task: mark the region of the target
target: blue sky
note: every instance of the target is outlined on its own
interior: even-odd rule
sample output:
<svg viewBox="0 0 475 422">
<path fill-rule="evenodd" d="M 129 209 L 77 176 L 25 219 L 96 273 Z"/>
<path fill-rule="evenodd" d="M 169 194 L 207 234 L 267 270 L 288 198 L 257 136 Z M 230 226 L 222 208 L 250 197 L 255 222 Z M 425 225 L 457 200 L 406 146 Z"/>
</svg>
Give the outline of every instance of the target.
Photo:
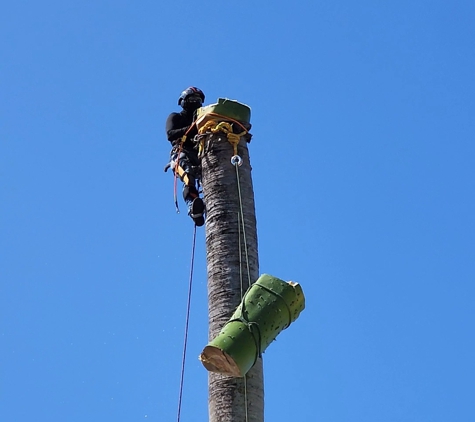
<svg viewBox="0 0 475 422">
<path fill-rule="evenodd" d="M 475 171 L 474 2 L 465 1 L 307 1 L 175 2 L 134 1 L 20 1 L 5 3 L 0 14 L 0 203 L 0 318 L 0 418 L 9 421 L 171 421 L 176 415 L 192 232 L 190 218 L 174 211 L 171 175 L 162 173 L 170 150 L 164 134 L 165 118 L 176 109 L 179 92 L 191 84 L 204 90 L 208 103 L 225 96 L 251 105 L 253 138 L 250 147 L 257 213 L 261 272 L 302 283 L 308 305 L 299 318 L 264 354 L 266 421 L 475 421 L 474 386 Z M 181 421 L 207 421 L 207 373 L 196 358 L 207 342 L 207 305 L 204 230 L 199 231 Z"/>
</svg>

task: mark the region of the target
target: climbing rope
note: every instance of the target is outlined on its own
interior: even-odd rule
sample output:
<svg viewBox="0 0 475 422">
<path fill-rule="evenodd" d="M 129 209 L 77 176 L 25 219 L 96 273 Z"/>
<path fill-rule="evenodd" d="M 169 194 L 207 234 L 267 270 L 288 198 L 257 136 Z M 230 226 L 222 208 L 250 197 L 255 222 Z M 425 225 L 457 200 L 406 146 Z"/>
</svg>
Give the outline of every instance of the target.
<svg viewBox="0 0 475 422">
<path fill-rule="evenodd" d="M 189 283 L 187 305 L 186 316 L 185 329 L 183 349 L 182 361 L 180 381 L 179 394 L 178 405 L 177 418 L 177 422 L 180 422 L 181 408 L 183 388 L 186 356 L 187 344 L 188 336 L 189 318 L 190 314 L 191 302 L 192 284 L 193 278 L 194 258 L 195 254 L 196 234 L 196 225 L 193 225 L 194 227 L 192 245 L 192 249 L 190 266 L 190 270 Z"/>
<path fill-rule="evenodd" d="M 250 268 L 249 264 L 247 243 L 243 212 L 242 196 L 241 191 L 239 172 L 239 168 L 242 164 L 242 159 L 239 155 L 234 155 L 231 160 L 231 162 L 234 166 L 236 170 L 236 175 L 237 185 L 239 204 L 239 212 L 240 212 L 242 228 L 243 232 L 243 236 L 245 255 L 247 265 L 248 287 L 251 285 Z"/>
<path fill-rule="evenodd" d="M 244 296 L 243 278 L 242 269 L 242 258 L 241 235 L 241 225 L 242 225 L 244 248 L 245 252 L 245 256 L 247 268 L 248 282 L 248 288 L 251 284 L 250 272 L 250 268 L 248 254 L 246 234 L 245 229 L 245 224 L 243 214 L 243 210 L 241 190 L 239 178 L 239 172 L 238 167 L 242 165 L 242 161 L 241 157 L 236 154 L 231 158 L 231 163 L 235 166 L 236 170 L 236 175 L 238 194 L 239 201 L 238 224 L 238 236 L 239 258 L 240 280 L 241 302 Z M 248 422 L 248 408 L 247 385 L 247 374 L 245 374 L 243 378 L 244 378 L 244 391 L 245 413 L 245 421 Z"/>
<path fill-rule="evenodd" d="M 241 301 L 244 295 L 243 283 L 242 264 L 242 258 L 241 235 L 241 229 L 240 214 L 239 211 L 237 215 L 238 217 L 238 239 L 239 255 L 240 277 L 240 285 Z M 246 375 L 245 373 L 243 383 L 244 381 L 244 390 L 245 412 L 245 421 L 247 422 L 248 420 L 248 411 L 247 388 L 247 373 Z"/>
<path fill-rule="evenodd" d="M 242 256 L 241 235 L 241 229 L 240 212 L 237 213 L 238 229 L 238 243 L 239 255 L 240 275 L 240 297 L 242 301 L 242 299 L 244 295 L 243 281 L 242 266 Z"/>
<path fill-rule="evenodd" d="M 247 129 L 239 122 L 224 116 L 215 115 L 224 118 L 238 124 L 244 130 L 238 134 L 234 133 L 232 124 L 226 121 L 222 121 L 218 123 L 216 120 L 210 120 L 205 123 L 198 131 L 198 155 L 202 156 L 204 149 L 204 137 L 199 135 L 203 135 L 207 133 L 212 133 L 223 132 L 233 147 L 234 156 L 237 156 L 237 148 L 241 137 L 248 133 Z"/>
</svg>

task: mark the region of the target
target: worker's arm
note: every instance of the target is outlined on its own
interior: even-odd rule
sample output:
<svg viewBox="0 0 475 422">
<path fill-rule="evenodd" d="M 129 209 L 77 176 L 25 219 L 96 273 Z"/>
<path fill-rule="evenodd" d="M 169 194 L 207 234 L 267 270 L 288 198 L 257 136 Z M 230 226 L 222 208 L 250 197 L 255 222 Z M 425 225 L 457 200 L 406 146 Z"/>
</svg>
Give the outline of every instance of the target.
<svg viewBox="0 0 475 422">
<path fill-rule="evenodd" d="M 190 126 L 188 125 L 183 126 L 181 115 L 178 113 L 171 113 L 167 119 L 166 124 L 166 130 L 167 138 L 172 144 L 183 137 Z"/>
</svg>

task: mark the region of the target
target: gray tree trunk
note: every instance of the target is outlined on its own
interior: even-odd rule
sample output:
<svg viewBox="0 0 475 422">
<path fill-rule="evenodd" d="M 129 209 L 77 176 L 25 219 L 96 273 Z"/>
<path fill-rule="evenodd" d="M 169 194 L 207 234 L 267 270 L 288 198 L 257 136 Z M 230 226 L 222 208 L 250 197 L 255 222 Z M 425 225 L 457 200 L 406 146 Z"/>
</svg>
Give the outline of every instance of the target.
<svg viewBox="0 0 475 422">
<path fill-rule="evenodd" d="M 239 257 L 239 228 L 238 224 L 239 200 L 235 166 L 230 162 L 234 150 L 224 134 L 208 135 L 206 153 L 202 160 L 202 177 L 204 196 L 207 211 L 206 224 L 207 269 L 208 279 L 209 339 L 214 338 L 227 321 L 241 300 L 240 264 Z M 246 381 L 248 422 L 264 422 L 264 401 L 262 360 L 258 359 L 256 364 L 244 378 L 233 378 L 209 372 L 209 422 L 246 422 L 245 389 Z M 243 165 L 239 169 L 240 183 L 248 253 L 249 259 L 251 284 L 258 279 L 259 274 L 255 209 L 248 148 L 245 141 L 242 137 L 237 152 L 243 160 Z M 248 281 L 242 228 L 241 231 L 242 270 L 245 293 L 248 287 Z"/>
</svg>

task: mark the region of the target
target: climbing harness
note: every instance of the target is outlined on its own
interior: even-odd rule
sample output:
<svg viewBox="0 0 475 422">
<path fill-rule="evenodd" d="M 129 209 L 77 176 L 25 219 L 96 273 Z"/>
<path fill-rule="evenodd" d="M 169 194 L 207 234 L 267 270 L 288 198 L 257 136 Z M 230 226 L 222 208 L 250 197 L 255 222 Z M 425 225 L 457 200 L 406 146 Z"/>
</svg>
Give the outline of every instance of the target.
<svg viewBox="0 0 475 422">
<path fill-rule="evenodd" d="M 185 171 L 180 165 L 180 159 L 184 158 L 186 155 L 183 151 L 183 145 L 187 138 L 188 134 L 191 130 L 196 124 L 195 121 L 188 129 L 179 142 L 179 144 L 174 146 L 172 149 L 170 162 L 165 166 L 165 173 L 171 166 L 174 174 L 173 191 L 175 208 L 177 213 L 180 213 L 178 202 L 177 187 L 177 182 L 178 176 L 187 186 L 189 183 L 189 179 L 188 175 Z M 198 179 L 198 189 L 199 191 L 200 182 Z"/>
<path fill-rule="evenodd" d="M 177 422 L 180 422 L 181 408 L 183 388 L 186 356 L 187 344 L 188 336 L 189 320 L 191 304 L 192 284 L 193 278 L 194 258 L 195 254 L 196 234 L 196 225 L 194 225 L 191 256 L 189 281 L 188 294 L 186 314 L 184 339 L 182 361 L 180 380 L 179 394 L 178 405 L 177 418 Z"/>
<path fill-rule="evenodd" d="M 248 134 L 248 130 L 238 121 L 231 118 L 214 113 L 209 113 L 208 116 L 225 119 L 226 121 L 209 120 L 202 126 L 198 130 L 198 134 L 194 137 L 193 142 L 198 146 L 198 158 L 200 161 L 205 152 L 205 140 L 208 134 L 220 132 L 224 133 L 233 147 L 233 156 L 230 162 L 234 165 L 235 160 L 240 167 L 242 164 L 242 160 L 239 156 L 237 151 L 239 142 L 242 136 Z M 171 160 L 165 168 L 165 172 L 172 166 L 174 175 L 173 191 L 175 208 L 177 213 L 181 213 L 178 205 L 177 182 L 178 176 L 187 186 L 189 183 L 189 177 L 186 171 L 180 165 L 180 160 L 186 155 L 183 151 L 183 145 L 187 138 L 188 134 L 194 126 L 198 126 L 196 120 L 183 136 L 178 145 L 173 148 Z M 233 128 L 233 123 L 243 129 L 241 133 L 235 134 Z M 200 188 L 200 177 L 197 176 L 198 192 Z"/>
</svg>

